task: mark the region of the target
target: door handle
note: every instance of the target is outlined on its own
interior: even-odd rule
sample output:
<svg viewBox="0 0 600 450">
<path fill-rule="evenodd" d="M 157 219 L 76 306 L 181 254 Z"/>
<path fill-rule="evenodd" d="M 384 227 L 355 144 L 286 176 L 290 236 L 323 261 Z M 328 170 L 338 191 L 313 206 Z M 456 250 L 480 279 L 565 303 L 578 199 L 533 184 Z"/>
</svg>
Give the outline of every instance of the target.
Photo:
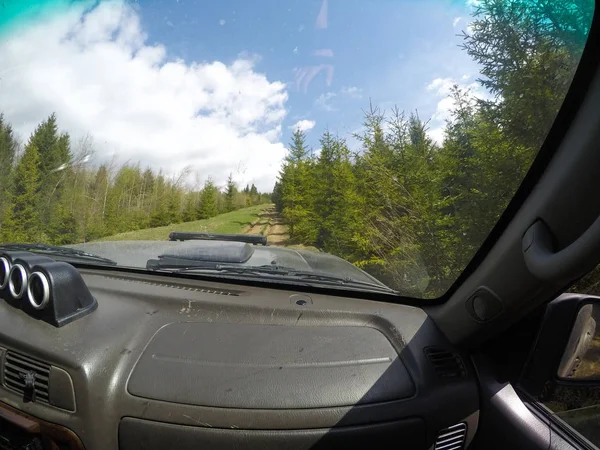
<svg viewBox="0 0 600 450">
<path fill-rule="evenodd" d="M 536 277 L 541 280 L 554 282 L 559 281 L 570 281 L 588 272 L 590 265 L 595 264 L 600 260 L 600 217 L 598 217 L 588 229 L 578 238 L 568 246 L 559 251 L 554 251 L 554 238 L 549 228 L 542 220 L 538 220 L 529 227 L 522 238 L 522 250 L 527 268 Z"/>
</svg>

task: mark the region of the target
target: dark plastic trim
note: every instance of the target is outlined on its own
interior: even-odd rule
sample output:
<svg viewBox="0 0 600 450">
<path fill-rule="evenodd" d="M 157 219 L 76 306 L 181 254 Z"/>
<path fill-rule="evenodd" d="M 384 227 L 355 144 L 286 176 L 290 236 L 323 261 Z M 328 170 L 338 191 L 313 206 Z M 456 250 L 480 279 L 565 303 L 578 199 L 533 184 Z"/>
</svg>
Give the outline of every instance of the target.
<svg viewBox="0 0 600 450">
<path fill-rule="evenodd" d="M 577 240 L 562 250 L 555 252 L 553 244 L 553 236 L 548 226 L 543 221 L 538 220 L 529 227 L 522 239 L 522 248 L 526 265 L 529 271 L 540 280 L 555 282 L 559 280 L 569 281 L 584 274 L 581 268 L 586 267 L 586 263 L 592 259 L 596 260 L 600 250 L 600 216 Z"/>
<path fill-rule="evenodd" d="M 169 241 L 203 240 L 226 241 L 249 243 L 256 245 L 260 244 L 266 247 L 267 243 L 267 237 L 262 235 L 231 234 L 219 234 L 200 232 L 171 232 L 169 235 Z"/>
<path fill-rule="evenodd" d="M 600 381 L 569 380 L 559 378 L 557 374 L 564 350 L 570 337 L 572 329 L 575 323 L 579 309 L 584 305 L 591 303 L 600 304 L 600 298 L 581 294 L 563 294 L 548 304 L 535 342 L 531 349 L 530 355 L 519 379 L 518 386 L 533 396 L 540 396 L 550 387 L 547 382 L 568 386 L 592 386 L 599 385 Z"/>
<path fill-rule="evenodd" d="M 47 279 L 50 289 L 49 300 L 44 308 L 38 310 L 31 307 L 28 313 L 57 327 L 61 327 L 94 311 L 99 306 L 96 300 L 91 294 L 76 268 L 70 264 L 63 262 L 53 262 L 39 264 L 33 267 L 32 271 L 41 273 Z"/>
</svg>

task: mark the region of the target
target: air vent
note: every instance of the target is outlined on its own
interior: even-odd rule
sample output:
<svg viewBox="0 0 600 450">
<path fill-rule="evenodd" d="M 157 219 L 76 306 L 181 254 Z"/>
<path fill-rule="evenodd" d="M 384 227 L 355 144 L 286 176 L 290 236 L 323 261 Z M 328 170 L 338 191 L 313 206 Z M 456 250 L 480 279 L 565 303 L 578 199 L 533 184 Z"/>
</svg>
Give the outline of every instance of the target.
<svg viewBox="0 0 600 450">
<path fill-rule="evenodd" d="M 209 294 L 229 296 L 239 296 L 239 293 L 236 291 L 232 291 L 219 289 L 215 289 L 206 287 L 185 285 L 179 284 L 154 281 L 150 281 L 138 279 L 134 279 L 126 277 L 110 276 L 111 279 L 118 279 L 134 283 L 146 284 L 147 285 L 171 288 L 190 291 L 205 293 Z"/>
<path fill-rule="evenodd" d="M 460 378 L 465 376 L 466 372 L 462 361 L 458 355 L 454 352 L 439 348 L 429 347 L 425 349 L 425 353 L 438 377 L 443 378 Z"/>
<path fill-rule="evenodd" d="M 27 374 L 33 375 L 35 379 L 35 400 L 46 403 L 49 403 L 49 381 L 50 365 L 15 352 L 8 351 L 5 356 L 4 371 L 4 385 L 9 388 L 24 395 L 31 396 L 31 394 L 26 387 L 25 378 Z"/>
<path fill-rule="evenodd" d="M 434 446 L 434 450 L 461 450 L 464 448 L 467 429 L 466 423 L 460 423 L 458 424 L 442 430 L 439 433 Z"/>
</svg>

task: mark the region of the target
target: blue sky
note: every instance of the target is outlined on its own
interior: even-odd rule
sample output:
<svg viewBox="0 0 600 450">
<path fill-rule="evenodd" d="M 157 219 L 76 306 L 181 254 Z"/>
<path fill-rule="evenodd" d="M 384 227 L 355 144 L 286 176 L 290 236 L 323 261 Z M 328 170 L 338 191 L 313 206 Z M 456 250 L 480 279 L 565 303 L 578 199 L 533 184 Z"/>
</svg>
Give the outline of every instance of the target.
<svg viewBox="0 0 600 450">
<path fill-rule="evenodd" d="M 284 143 L 288 143 L 292 125 L 302 119 L 314 121 L 316 125 L 307 136 L 311 144 L 318 148 L 318 137 L 327 127 L 345 137 L 360 127 L 362 116 L 361 109 L 368 107 L 369 100 L 385 109 L 395 104 L 406 110 L 418 109 L 421 118 L 428 119 L 435 113 L 439 99 L 426 89 L 435 78 L 450 78 L 460 82 L 466 74 L 471 82 L 477 76 L 477 68 L 465 52 L 458 47 L 462 39 L 457 36 L 470 22 L 470 8 L 466 2 L 423 0 L 294 0 L 288 1 L 274 0 L 209 2 L 201 0 L 145 0 L 138 3 L 143 25 L 151 41 L 161 42 L 167 46 L 170 57 L 198 61 L 231 61 L 243 52 L 261 57 L 255 69 L 265 73 L 269 79 L 285 81 L 289 87 L 288 113 L 282 130 Z M 321 66 L 321 71 L 305 86 L 297 82 L 302 70 Z M 327 66 L 333 67 L 333 76 L 327 85 Z M 326 20 L 322 21 L 325 2 Z"/>
<path fill-rule="evenodd" d="M 28 10 L 18 27 L 1 28 L 0 53 L 3 58 L 0 79 L 2 110 L 24 143 L 39 122 L 55 111 L 61 129 L 71 134 L 75 153 L 83 137 L 94 144 L 94 164 L 111 160 L 117 165 L 126 162 L 149 166 L 175 177 L 187 168 L 186 182 L 200 185 L 209 177 L 222 186 L 231 172 L 239 185 L 254 183 L 264 191 L 272 189 L 294 126 L 305 128 L 309 144 L 318 152 L 318 138 L 326 128 L 346 138 L 356 150 L 351 134 L 360 130 L 363 110 L 371 103 L 388 111 L 394 104 L 408 112 L 418 110 L 421 119 L 429 120 L 430 135 L 438 142 L 443 139 L 443 125 L 453 104 L 447 97 L 449 87 L 454 81 L 484 96 L 476 82 L 477 67 L 460 47 L 461 39 L 457 35 L 470 24 L 470 9 L 466 1 L 432 0 L 238 0 L 226 1 L 184 0 L 105 0 L 94 2 L 71 0 L 44 0 L 41 14 L 30 8 L 36 1 L 4 0 L 12 14 Z"/>
</svg>

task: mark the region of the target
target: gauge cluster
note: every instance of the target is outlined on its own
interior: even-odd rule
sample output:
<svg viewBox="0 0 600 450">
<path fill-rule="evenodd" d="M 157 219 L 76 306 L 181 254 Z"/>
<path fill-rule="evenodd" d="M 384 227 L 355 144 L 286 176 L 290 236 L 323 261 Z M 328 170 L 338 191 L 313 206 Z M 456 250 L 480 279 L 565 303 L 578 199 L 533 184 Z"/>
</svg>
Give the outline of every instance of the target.
<svg viewBox="0 0 600 450">
<path fill-rule="evenodd" d="M 57 262 L 50 258 L 29 252 L 1 252 L 0 257 L 0 297 L 13 307 L 21 309 L 33 317 L 47 322 L 56 327 L 60 327 L 92 312 L 97 308 L 97 302 L 90 292 L 78 271 L 70 264 L 63 262 Z"/>
</svg>

